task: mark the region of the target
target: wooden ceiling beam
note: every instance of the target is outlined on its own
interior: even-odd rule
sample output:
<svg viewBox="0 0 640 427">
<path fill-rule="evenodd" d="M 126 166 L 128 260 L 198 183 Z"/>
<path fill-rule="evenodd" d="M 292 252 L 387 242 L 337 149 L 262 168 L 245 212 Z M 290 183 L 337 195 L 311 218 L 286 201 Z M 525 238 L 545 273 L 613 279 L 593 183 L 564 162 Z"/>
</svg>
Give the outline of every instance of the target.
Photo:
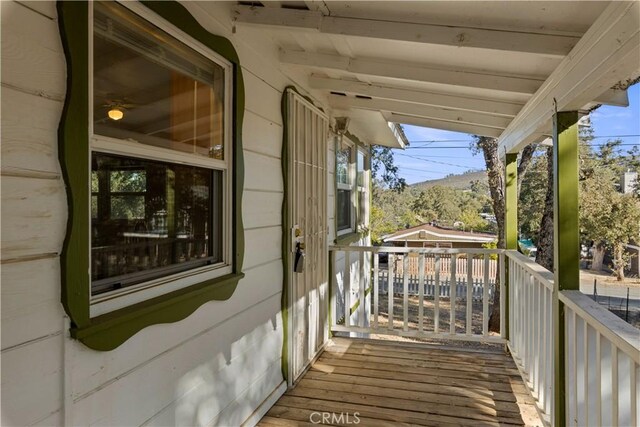
<svg viewBox="0 0 640 427">
<path fill-rule="evenodd" d="M 411 42 L 518 52 L 556 57 L 562 57 L 568 54 L 580 38 L 572 35 L 546 34 L 542 32 L 518 31 L 490 28 L 483 28 L 407 22 L 391 21 L 382 17 L 378 19 L 351 17 L 327 16 L 320 7 L 315 10 L 302 10 L 283 8 L 278 9 L 244 5 L 239 5 L 234 8 L 234 20 L 239 24 L 272 26 L 293 29 L 316 31 L 321 33 L 374 38 Z"/>
<path fill-rule="evenodd" d="M 534 137 L 548 131 L 547 126 L 555 111 L 567 111 L 578 110 L 607 92 L 619 81 L 636 77 L 640 71 L 640 2 L 612 2 L 598 18 L 567 57 L 559 65 L 524 107 L 499 138 L 500 153 L 517 153 Z"/>
<path fill-rule="evenodd" d="M 413 89 L 377 84 L 371 84 L 355 81 L 316 76 L 311 75 L 309 82 L 311 88 L 341 93 L 367 96 L 375 98 L 402 101 L 467 111 L 479 112 L 492 115 L 507 117 L 515 117 L 525 102 L 520 103 L 503 101 L 494 99 L 478 98 L 450 94 L 422 91 Z"/>
<path fill-rule="evenodd" d="M 389 113 L 382 113 L 386 120 L 392 123 L 397 123 L 445 130 L 466 133 L 492 137 L 498 137 L 502 131 L 501 129 L 486 127 L 475 125 L 447 121 L 406 115 L 388 112 Z"/>
<path fill-rule="evenodd" d="M 329 54 L 312 53 L 297 51 L 281 50 L 280 55 L 280 61 L 287 64 L 295 65 L 328 70 L 339 70 L 356 74 L 392 78 L 413 81 L 427 82 L 450 85 L 486 89 L 505 92 L 532 95 L 544 81 L 544 78 L 536 77 L 506 75 L 477 70 L 468 70 L 456 68 L 443 68 L 421 64 L 411 63 L 393 60 L 366 58 L 352 58 Z"/>
<path fill-rule="evenodd" d="M 501 130 L 507 127 L 511 119 L 506 117 L 500 117 L 474 112 L 446 109 L 432 106 L 392 100 L 358 98 L 335 95 L 329 95 L 329 103 L 332 108 L 343 109 L 357 108 L 378 111 L 384 111 L 413 116 L 417 116 L 437 120 L 496 128 Z"/>
</svg>

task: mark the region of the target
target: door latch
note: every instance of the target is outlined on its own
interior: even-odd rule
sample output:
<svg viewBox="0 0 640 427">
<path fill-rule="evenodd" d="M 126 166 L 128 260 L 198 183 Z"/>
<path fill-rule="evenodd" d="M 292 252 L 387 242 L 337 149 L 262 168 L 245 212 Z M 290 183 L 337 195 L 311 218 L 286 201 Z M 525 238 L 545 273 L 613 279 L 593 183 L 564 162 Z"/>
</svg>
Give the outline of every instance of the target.
<svg viewBox="0 0 640 427">
<path fill-rule="evenodd" d="M 305 258 L 304 243 L 298 242 L 296 244 L 296 250 L 294 264 L 294 272 L 298 273 L 302 273 L 304 270 Z"/>
</svg>

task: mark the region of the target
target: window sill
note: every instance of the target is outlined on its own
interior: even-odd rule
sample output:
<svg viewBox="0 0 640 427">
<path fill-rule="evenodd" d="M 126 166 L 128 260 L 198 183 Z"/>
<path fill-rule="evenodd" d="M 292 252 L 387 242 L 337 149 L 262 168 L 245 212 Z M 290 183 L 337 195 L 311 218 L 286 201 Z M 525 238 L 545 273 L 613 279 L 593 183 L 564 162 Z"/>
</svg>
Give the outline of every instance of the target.
<svg viewBox="0 0 640 427">
<path fill-rule="evenodd" d="M 227 275 L 208 281 L 204 282 L 127 307 L 91 319 L 89 324 L 80 328 L 73 326 L 71 330 L 71 336 L 79 340 L 92 349 L 102 351 L 108 351 L 116 348 L 142 329 L 153 324 L 176 322 L 185 318 L 206 302 L 214 300 L 226 300 L 230 298 L 244 274 L 240 273 Z"/>
<path fill-rule="evenodd" d="M 369 231 L 367 230 L 365 231 L 353 232 L 346 234 L 338 236 L 334 242 L 338 245 L 349 245 L 356 242 L 362 238 L 369 235 Z"/>
</svg>

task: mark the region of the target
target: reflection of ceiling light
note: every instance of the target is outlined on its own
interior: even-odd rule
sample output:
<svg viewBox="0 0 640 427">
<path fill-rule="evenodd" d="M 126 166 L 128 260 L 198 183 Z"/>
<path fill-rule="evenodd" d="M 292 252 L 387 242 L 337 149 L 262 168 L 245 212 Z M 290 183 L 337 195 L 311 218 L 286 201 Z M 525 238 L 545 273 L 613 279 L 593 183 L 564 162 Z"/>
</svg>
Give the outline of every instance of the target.
<svg viewBox="0 0 640 427">
<path fill-rule="evenodd" d="M 121 108 L 117 107 L 112 107 L 108 112 L 108 117 L 113 120 L 116 121 L 123 119 L 124 113 Z"/>
</svg>

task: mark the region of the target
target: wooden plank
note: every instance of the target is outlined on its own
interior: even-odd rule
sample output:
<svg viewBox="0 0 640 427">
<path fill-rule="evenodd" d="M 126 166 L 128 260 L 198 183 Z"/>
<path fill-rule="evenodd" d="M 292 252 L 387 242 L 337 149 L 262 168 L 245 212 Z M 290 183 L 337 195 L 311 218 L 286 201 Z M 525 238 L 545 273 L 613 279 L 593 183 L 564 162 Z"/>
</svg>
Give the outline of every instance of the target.
<svg viewBox="0 0 640 427">
<path fill-rule="evenodd" d="M 565 56 L 578 41 L 579 37 L 572 35 L 547 34 L 489 28 L 418 23 L 389 20 L 388 17 L 378 15 L 376 18 L 332 16 L 325 15 L 319 11 L 278 8 L 265 8 L 239 5 L 234 8 L 234 15 L 240 24 L 251 25 L 262 25 L 308 31 L 313 30 L 326 34 L 343 35 L 417 43 L 427 43 L 460 47 L 468 47 L 515 52 L 523 52 L 548 56 Z"/>
<path fill-rule="evenodd" d="M 55 177 L 61 175 L 57 150 L 57 130 L 64 102 L 33 95 L 2 86 L 0 100 L 2 107 L 2 127 L 1 132 L 2 142 L 0 146 L 2 171 L 3 175 L 18 172 L 25 174 L 31 172 Z"/>
<path fill-rule="evenodd" d="M 542 78 L 520 77 L 501 75 L 491 75 L 471 70 L 450 69 L 438 68 L 420 63 L 406 62 L 388 59 L 350 58 L 331 54 L 303 52 L 290 50 L 280 52 L 280 59 L 283 63 L 302 66 L 344 71 L 359 74 L 415 81 L 420 81 L 486 89 L 530 95 L 536 92 L 543 82 Z"/>
<path fill-rule="evenodd" d="M 618 82 L 635 73 L 640 56 L 640 41 L 637 17 L 640 12 L 640 4 L 636 2 L 612 2 L 600 15 L 576 45 L 570 54 L 560 63 L 501 136 L 499 140 L 500 153 L 517 153 L 529 143 L 537 139 L 543 139 L 539 133 L 555 111 L 578 110 Z"/>
<path fill-rule="evenodd" d="M 66 86 L 66 67 L 57 21 L 44 16 L 15 2 L 4 1 L 1 5 L 2 9 L 1 41 L 2 49 L 2 82 L 11 86 L 16 87 L 34 94 L 38 93 L 57 100 L 63 100 Z"/>
<path fill-rule="evenodd" d="M 326 412 L 326 415 L 314 409 L 291 407 L 278 404 L 270 409 L 266 417 L 262 419 L 258 425 L 263 425 L 263 421 L 267 418 L 272 424 L 264 424 L 267 425 L 287 425 L 296 426 L 301 425 L 316 426 L 319 424 L 339 424 L 345 424 L 349 419 L 353 425 L 356 423 L 368 426 L 385 427 L 390 427 L 394 425 L 409 426 L 413 424 L 403 423 L 397 423 L 365 417 L 359 415 L 355 419 L 354 413 L 350 413 L 350 417 L 347 419 L 346 414 L 337 413 L 333 419 L 330 412 Z M 282 422 L 287 424 L 273 424 L 276 422 Z"/>
<path fill-rule="evenodd" d="M 349 340 L 342 338 L 334 337 L 330 347 L 340 347 L 354 349 L 363 348 L 397 354 L 402 353 L 409 353 L 417 355 L 415 356 L 438 354 L 455 357 L 457 359 L 468 359 L 472 361 L 480 359 L 485 361 L 490 360 L 498 361 L 505 364 L 513 365 L 513 360 L 506 354 L 502 352 L 480 351 L 474 351 L 463 348 L 457 349 L 453 353 L 449 347 L 444 349 L 437 346 L 430 346 L 423 344 L 417 344 L 401 342 L 390 344 L 384 341 L 368 340 Z"/>
<path fill-rule="evenodd" d="M 522 107 L 524 103 L 502 101 L 497 99 L 483 99 L 440 93 L 422 91 L 387 85 L 366 83 L 355 81 L 331 78 L 312 75 L 309 80 L 310 86 L 315 89 L 320 89 L 337 92 L 368 96 L 375 98 L 401 100 L 417 103 L 468 111 L 482 112 L 499 116 L 514 117 Z"/>
<path fill-rule="evenodd" d="M 408 413 L 412 412 L 418 415 L 422 414 L 429 419 L 434 421 L 453 422 L 455 417 L 463 425 L 475 425 L 479 422 L 517 423 L 522 421 L 519 414 L 483 411 L 478 411 L 477 408 L 459 407 L 430 403 L 426 406 L 424 402 L 390 397 L 382 397 L 374 394 L 354 393 L 337 393 L 329 389 L 307 388 L 301 385 L 289 391 L 286 395 L 335 402 L 341 402 L 371 406 L 377 410 L 383 408 L 403 410 Z"/>
<path fill-rule="evenodd" d="M 59 253 L 63 242 L 67 216 L 67 202 L 65 194 L 64 184 L 61 179 L 36 179 L 6 176 L 2 180 L 2 219 L 4 225 L 2 229 L 1 255 L 3 261 L 37 255 Z"/>
<path fill-rule="evenodd" d="M 443 387 L 437 384 L 414 381 L 407 381 L 402 378 L 390 379 L 362 376 L 357 374 L 331 373 L 324 372 L 312 367 L 303 378 L 311 380 L 315 380 L 352 385 L 377 386 L 388 390 L 388 393 L 393 393 L 398 390 L 403 390 L 409 393 L 423 393 L 438 396 L 446 396 L 451 400 L 459 402 L 470 402 L 474 405 L 496 405 L 520 403 L 533 404 L 533 400 L 528 394 L 496 391 L 470 387 Z"/>
<path fill-rule="evenodd" d="M 501 382 L 511 382 L 513 378 L 519 378 L 519 372 L 514 368 L 510 369 L 492 366 L 479 366 L 475 368 L 470 364 L 462 363 L 458 363 L 448 360 L 436 359 L 432 358 L 420 360 L 393 358 L 377 355 L 361 355 L 347 354 L 326 356 L 329 353 L 324 353 L 325 362 L 329 363 L 332 357 L 355 362 L 360 362 L 364 364 L 378 364 L 387 369 L 393 369 L 397 366 L 401 370 L 408 368 L 415 368 L 438 369 L 440 374 L 444 376 L 452 376 L 457 378 L 462 376 L 476 379 L 491 380 L 496 376 L 495 380 Z"/>
<path fill-rule="evenodd" d="M 459 369 L 474 372 L 482 372 L 506 374 L 518 376 L 519 372 L 511 361 L 506 363 L 500 361 L 484 360 L 482 354 L 478 354 L 473 358 L 465 359 L 456 357 L 453 350 L 450 355 L 443 353 L 402 353 L 394 351 L 370 350 L 365 348 L 348 351 L 341 351 L 332 346 L 327 346 L 324 353 L 334 355 L 341 358 L 362 357 L 377 357 L 388 360 L 388 363 L 396 363 L 403 364 L 406 362 L 412 365 L 418 363 L 427 363 L 430 367 L 432 363 L 444 363 L 459 366 Z"/>
<path fill-rule="evenodd" d="M 59 409 L 62 404 L 61 384 L 63 380 L 62 369 L 62 335 L 55 335 L 48 338 L 2 352 L 2 424 L 20 425 L 24 426 L 33 424 L 45 418 Z M 58 323 L 62 327 L 62 318 Z"/>
<path fill-rule="evenodd" d="M 386 408 L 377 408 L 372 406 L 336 401 L 330 401 L 319 399 L 311 399 L 302 397 L 283 395 L 278 404 L 289 407 L 307 409 L 312 408 L 317 411 L 324 412 L 352 413 L 356 412 L 364 417 L 395 422 L 405 422 L 425 426 L 433 426 L 440 425 L 444 427 L 452 427 L 460 424 L 453 420 L 441 421 L 425 419 L 424 413 L 414 413 L 402 410 Z M 493 424 L 487 424 L 498 426 L 497 422 Z"/>
<path fill-rule="evenodd" d="M 329 94 L 329 102 L 332 108 L 343 110 L 356 109 L 361 109 L 377 111 L 388 111 L 401 115 L 412 116 L 435 120 L 500 129 L 504 129 L 509 123 L 512 118 L 488 115 L 483 113 L 470 112 L 415 103 L 392 100 L 374 99 L 350 97 Z"/>
<path fill-rule="evenodd" d="M 267 227 L 280 226 L 282 218 L 282 209 L 283 193 L 275 192 L 269 192 L 249 190 L 243 191 L 243 206 L 251 206 L 251 209 L 243 209 L 242 216 L 245 229 L 262 228 Z"/>
<path fill-rule="evenodd" d="M 251 110 L 245 110 L 245 115 L 243 121 L 243 128 L 242 141 L 244 150 L 260 153 L 272 157 L 277 158 L 281 158 L 282 147 L 283 127 L 280 123 L 274 122 Z"/>
<path fill-rule="evenodd" d="M 3 350 L 35 339 L 61 332 L 63 327 L 63 309 L 60 303 L 60 262 L 57 256 L 49 258 L 6 264 L 2 265 L 2 276 L 1 297 L 2 333 L 1 337 Z"/>
<path fill-rule="evenodd" d="M 266 191 L 283 192 L 284 188 L 280 159 L 253 152 L 245 151 L 244 155 L 245 165 L 245 189 L 254 190 L 262 190 Z"/>
<path fill-rule="evenodd" d="M 377 363 L 373 363 L 363 368 L 360 362 L 327 357 L 323 354 L 316 365 L 323 366 L 330 366 L 335 369 L 340 368 L 345 368 L 362 370 L 367 371 L 379 371 L 382 373 L 369 372 L 368 376 L 382 375 L 383 372 L 392 376 L 394 375 L 407 374 L 412 376 L 416 381 L 420 378 L 428 378 L 428 382 L 434 382 L 448 386 L 465 384 L 469 387 L 481 388 L 498 391 L 512 391 L 515 389 L 521 392 L 526 392 L 524 385 L 518 383 L 520 378 L 513 378 L 506 376 L 489 376 L 489 378 L 464 372 L 459 372 L 454 370 L 434 369 L 419 367 L 406 367 L 395 365 Z M 364 374 L 367 372 L 360 372 Z"/>
<path fill-rule="evenodd" d="M 470 407 L 476 409 L 479 413 L 496 416 L 498 412 L 503 413 L 519 414 L 520 410 L 516 402 L 495 402 L 491 399 L 487 399 L 481 400 L 476 397 L 468 398 L 458 398 L 454 399 L 443 389 L 441 393 L 425 392 L 421 392 L 413 390 L 407 390 L 403 388 L 389 388 L 376 383 L 367 385 L 341 382 L 334 382 L 331 377 L 320 379 L 307 378 L 306 376 L 299 384 L 299 387 L 314 389 L 333 391 L 339 395 L 345 393 L 374 395 L 382 398 L 401 399 L 411 402 L 441 404 L 454 407 Z"/>
</svg>

